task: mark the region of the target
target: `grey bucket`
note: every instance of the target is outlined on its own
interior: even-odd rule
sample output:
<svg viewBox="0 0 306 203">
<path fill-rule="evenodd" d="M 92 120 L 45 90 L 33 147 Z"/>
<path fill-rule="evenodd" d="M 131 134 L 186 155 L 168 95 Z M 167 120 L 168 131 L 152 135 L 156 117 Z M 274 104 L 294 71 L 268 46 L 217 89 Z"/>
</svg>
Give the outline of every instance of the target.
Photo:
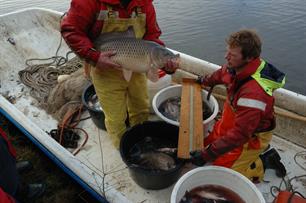
<svg viewBox="0 0 306 203">
<path fill-rule="evenodd" d="M 90 97 L 91 99 L 96 93 L 94 87 L 92 83 L 89 83 L 85 88 L 82 95 L 82 102 L 83 104 L 89 112 L 90 115 L 92 120 L 97 127 L 101 129 L 106 130 L 105 123 L 105 116 L 103 110 L 97 109 L 93 107 L 92 108 L 89 104 Z"/>
</svg>

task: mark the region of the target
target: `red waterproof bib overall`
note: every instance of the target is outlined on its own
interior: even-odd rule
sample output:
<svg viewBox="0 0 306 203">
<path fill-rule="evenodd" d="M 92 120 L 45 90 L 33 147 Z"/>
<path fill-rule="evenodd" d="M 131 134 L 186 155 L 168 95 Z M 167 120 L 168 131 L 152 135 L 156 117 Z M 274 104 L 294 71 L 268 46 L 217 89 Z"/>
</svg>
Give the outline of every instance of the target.
<svg viewBox="0 0 306 203">
<path fill-rule="evenodd" d="M 259 156 L 267 147 L 272 137 L 272 131 L 268 131 L 254 134 L 247 143 L 240 147 L 238 147 L 218 157 L 213 163 L 215 165 L 227 167 L 239 172 L 245 176 L 250 179 L 257 179 L 262 180 L 264 174 L 264 170 L 262 162 Z M 221 136 L 226 135 L 226 131 L 234 127 L 235 110 L 233 108 L 229 103 L 228 99 L 224 104 L 224 108 L 223 112 L 222 119 L 215 124 L 214 129 L 204 141 L 205 146 L 210 144 Z"/>
</svg>

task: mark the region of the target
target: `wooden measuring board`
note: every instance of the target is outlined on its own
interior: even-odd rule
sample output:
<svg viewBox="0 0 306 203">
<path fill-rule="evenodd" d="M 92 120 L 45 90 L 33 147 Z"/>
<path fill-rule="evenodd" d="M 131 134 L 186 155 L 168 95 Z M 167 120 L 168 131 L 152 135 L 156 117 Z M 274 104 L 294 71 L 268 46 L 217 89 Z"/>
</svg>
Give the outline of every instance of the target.
<svg viewBox="0 0 306 203">
<path fill-rule="evenodd" d="M 178 152 L 177 156 L 180 158 L 187 159 L 190 157 L 189 152 L 193 150 L 203 149 L 203 118 L 202 101 L 201 86 L 197 83 L 196 83 L 194 79 L 190 79 L 184 78 L 182 81 L 181 108 L 180 106 L 180 124 L 179 131 L 178 148 Z"/>
</svg>

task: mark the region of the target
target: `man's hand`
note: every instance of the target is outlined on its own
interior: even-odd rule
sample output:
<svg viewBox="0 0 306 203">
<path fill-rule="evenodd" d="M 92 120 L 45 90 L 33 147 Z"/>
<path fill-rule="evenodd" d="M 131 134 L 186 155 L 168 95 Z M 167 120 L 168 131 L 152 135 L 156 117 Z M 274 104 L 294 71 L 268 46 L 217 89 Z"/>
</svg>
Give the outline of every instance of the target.
<svg viewBox="0 0 306 203">
<path fill-rule="evenodd" d="M 98 61 L 96 65 L 97 68 L 101 70 L 101 69 L 108 68 L 115 68 L 117 69 L 122 67 L 118 64 L 113 62 L 111 59 L 112 56 L 116 55 L 116 52 L 114 51 L 104 51 L 106 52 L 101 52 L 100 56 L 99 57 Z"/>
<path fill-rule="evenodd" d="M 179 60 L 176 58 L 172 59 L 168 59 L 165 65 L 162 69 L 164 71 L 168 74 L 173 74 L 179 66 Z"/>
<path fill-rule="evenodd" d="M 202 151 L 200 150 L 195 150 L 190 152 L 190 157 L 191 155 L 190 159 L 192 163 L 193 164 L 199 166 L 201 166 L 205 165 L 206 161 L 203 159 L 202 155 Z"/>
<path fill-rule="evenodd" d="M 207 90 L 208 92 L 207 96 L 207 100 L 209 100 L 213 90 L 214 86 L 215 85 L 210 86 L 210 89 L 208 85 L 207 87 L 207 81 L 206 76 L 198 76 L 198 78 L 196 80 L 197 83 L 201 85 L 202 88 Z"/>
</svg>

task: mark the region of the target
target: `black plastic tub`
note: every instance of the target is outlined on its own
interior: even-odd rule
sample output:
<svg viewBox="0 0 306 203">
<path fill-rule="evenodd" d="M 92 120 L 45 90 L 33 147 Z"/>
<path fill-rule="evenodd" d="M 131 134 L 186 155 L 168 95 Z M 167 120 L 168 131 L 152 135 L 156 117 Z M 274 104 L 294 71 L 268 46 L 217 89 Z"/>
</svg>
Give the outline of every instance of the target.
<svg viewBox="0 0 306 203">
<path fill-rule="evenodd" d="M 91 84 L 91 83 L 87 85 L 83 92 L 82 97 L 82 102 L 83 104 L 89 112 L 90 115 L 92 120 L 97 127 L 101 129 L 106 130 L 105 124 L 104 119 L 105 121 L 105 116 L 103 111 L 90 106 L 89 103 L 90 99 L 94 96 L 96 95 L 96 93 L 93 84 Z"/>
<path fill-rule="evenodd" d="M 178 180 L 184 162 L 180 160 L 176 160 L 176 167 L 166 171 L 162 171 L 150 170 L 142 168 L 130 162 L 129 154 L 131 150 L 136 144 L 140 142 L 147 137 L 151 137 L 154 139 L 164 140 L 168 143 L 171 143 L 169 147 L 177 147 L 178 139 L 179 128 L 176 126 L 167 123 L 163 121 L 148 121 L 141 124 L 137 125 L 133 127 L 126 131 L 121 140 L 120 147 L 120 153 L 123 160 L 128 167 L 129 168 L 129 172 L 133 180 L 140 186 L 146 189 L 151 189 L 156 190 L 165 188 L 171 185 Z"/>
</svg>

